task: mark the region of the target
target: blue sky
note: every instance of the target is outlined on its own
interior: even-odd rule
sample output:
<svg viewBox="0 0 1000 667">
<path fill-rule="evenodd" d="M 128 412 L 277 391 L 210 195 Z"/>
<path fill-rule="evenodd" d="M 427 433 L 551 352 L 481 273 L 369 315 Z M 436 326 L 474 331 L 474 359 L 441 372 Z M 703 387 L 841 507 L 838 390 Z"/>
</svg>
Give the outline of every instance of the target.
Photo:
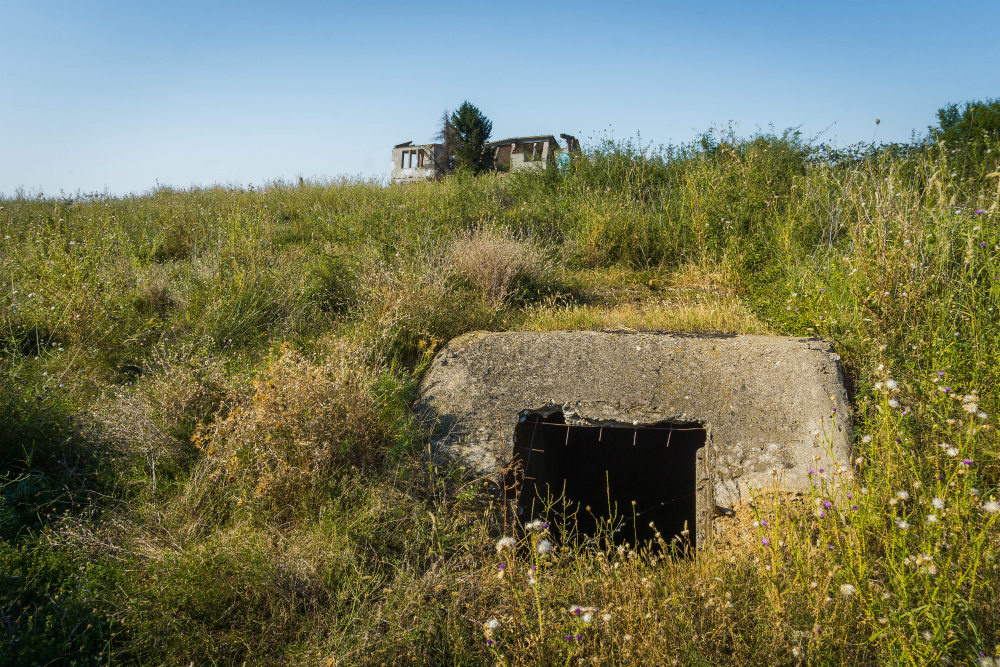
<svg viewBox="0 0 1000 667">
<path fill-rule="evenodd" d="M 459 3 L 401 2 L 66 2 L 1 0 L 0 5 L 0 193 L 142 192 L 158 185 L 259 184 L 275 179 L 389 176 L 391 146 L 404 140 L 431 141 L 442 113 L 469 99 L 494 121 L 494 136 L 569 132 L 583 139 L 641 137 L 644 143 L 688 142 L 710 127 L 734 122 L 741 133 L 792 126 L 840 145 L 861 141 L 905 140 L 934 122 L 936 109 L 949 102 L 1000 96 L 1000 2 L 885 2 L 767 1 L 566 3 L 554 2 Z"/>
</svg>

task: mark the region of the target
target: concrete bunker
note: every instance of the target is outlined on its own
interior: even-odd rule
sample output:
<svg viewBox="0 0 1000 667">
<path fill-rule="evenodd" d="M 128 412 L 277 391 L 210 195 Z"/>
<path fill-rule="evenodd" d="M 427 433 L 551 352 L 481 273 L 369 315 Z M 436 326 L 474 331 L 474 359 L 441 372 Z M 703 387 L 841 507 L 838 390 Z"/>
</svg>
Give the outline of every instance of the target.
<svg viewBox="0 0 1000 667">
<path fill-rule="evenodd" d="M 703 467 L 707 434 L 704 426 L 691 422 L 660 422 L 653 424 L 589 424 L 568 422 L 561 411 L 547 413 L 525 410 L 514 432 L 513 460 L 508 472 L 507 487 L 516 490 L 515 504 L 518 517 L 523 521 L 536 517 L 547 518 L 546 512 L 569 508 L 568 527 L 582 537 L 594 536 L 607 527 L 605 535 L 617 544 L 637 544 L 656 539 L 658 533 L 666 543 L 679 548 L 696 546 L 699 507 L 712 499 L 698 492 L 697 469 Z"/>
<path fill-rule="evenodd" d="M 563 419 L 562 438 L 571 437 L 581 452 L 592 446 L 582 433 L 605 430 L 599 441 L 603 445 L 611 427 L 623 427 L 627 435 L 591 458 L 608 463 L 605 469 L 662 496 L 652 504 L 669 499 L 649 471 L 670 466 L 670 460 L 618 463 L 613 452 L 623 453 L 656 425 L 694 425 L 704 429 L 704 446 L 696 447 L 694 472 L 695 516 L 692 541 L 703 547 L 709 542 L 711 519 L 718 512 L 746 504 L 759 489 L 807 492 L 813 483 L 813 471 L 850 466 L 849 406 L 838 356 L 828 342 L 816 338 L 622 331 L 560 331 L 552 332 L 475 332 L 453 339 L 436 354 L 420 386 L 418 409 L 434 435 L 434 455 L 459 459 L 472 470 L 503 485 L 505 472 L 518 464 L 531 469 L 521 445 L 529 415 Z M 563 481 L 586 506 L 606 497 L 606 485 L 593 470 L 576 470 L 568 457 L 559 472 L 543 471 L 542 476 L 550 489 Z M 668 541 L 676 529 L 672 518 L 659 530 Z M 558 421 L 551 432 L 545 437 L 558 441 Z M 629 428 L 638 425 L 645 428 L 632 433 Z"/>
</svg>

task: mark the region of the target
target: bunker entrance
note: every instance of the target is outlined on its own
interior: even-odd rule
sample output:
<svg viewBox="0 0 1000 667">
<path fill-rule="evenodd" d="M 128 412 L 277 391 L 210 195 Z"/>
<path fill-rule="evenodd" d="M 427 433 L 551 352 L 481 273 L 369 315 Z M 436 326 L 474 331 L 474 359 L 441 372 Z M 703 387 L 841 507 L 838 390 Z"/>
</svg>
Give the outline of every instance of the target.
<svg viewBox="0 0 1000 667">
<path fill-rule="evenodd" d="M 547 415 L 528 413 L 514 430 L 514 486 L 517 491 L 517 512 L 524 519 L 543 516 L 548 501 L 555 500 L 554 512 L 561 513 L 560 499 L 565 499 L 576 514 L 567 521 L 582 536 L 593 536 L 608 518 L 615 518 L 614 542 L 635 544 L 654 538 L 657 530 L 668 544 L 682 543 L 695 548 L 697 503 L 696 474 L 697 450 L 706 444 L 706 430 L 697 423 L 664 422 L 644 426 L 567 424 L 562 412 Z"/>
</svg>

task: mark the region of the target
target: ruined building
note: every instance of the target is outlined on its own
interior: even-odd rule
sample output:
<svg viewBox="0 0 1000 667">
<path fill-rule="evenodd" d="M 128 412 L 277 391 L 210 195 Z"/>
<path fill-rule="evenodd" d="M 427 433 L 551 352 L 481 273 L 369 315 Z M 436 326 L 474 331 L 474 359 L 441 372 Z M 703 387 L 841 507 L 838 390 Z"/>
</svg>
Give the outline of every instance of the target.
<svg viewBox="0 0 1000 667">
<path fill-rule="evenodd" d="M 579 150 L 579 141 L 571 135 L 560 134 L 566 145 L 562 147 L 553 135 L 515 137 L 487 143 L 485 148 L 492 152 L 494 170 L 504 172 L 541 168 L 550 161 L 558 160 L 560 155 Z M 392 153 L 393 166 L 392 183 L 407 183 L 434 179 L 444 174 L 447 159 L 443 144 L 432 144 L 414 145 L 411 141 L 394 146 Z"/>
</svg>

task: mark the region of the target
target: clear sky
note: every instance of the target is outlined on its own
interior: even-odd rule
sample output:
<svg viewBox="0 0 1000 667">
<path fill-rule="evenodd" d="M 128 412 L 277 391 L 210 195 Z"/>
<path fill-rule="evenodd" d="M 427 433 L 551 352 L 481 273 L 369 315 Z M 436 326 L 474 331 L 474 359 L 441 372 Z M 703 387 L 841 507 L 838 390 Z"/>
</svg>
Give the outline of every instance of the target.
<svg viewBox="0 0 1000 667">
<path fill-rule="evenodd" d="M 670 2 L 392 2 L 224 2 L 177 0 L 116 2 L 0 0 L 0 193 L 141 192 L 160 185 L 259 184 L 279 178 L 389 177 L 391 145 L 408 140 L 432 141 L 442 112 L 470 99 L 494 121 L 494 137 L 567 132 L 586 139 L 642 137 L 642 143 L 686 143 L 710 127 L 734 122 L 741 133 L 793 127 L 840 145 L 861 141 L 909 140 L 912 131 L 924 132 L 944 103 L 1000 96 L 1000 0 L 934 1 L 735 0 Z"/>
</svg>

